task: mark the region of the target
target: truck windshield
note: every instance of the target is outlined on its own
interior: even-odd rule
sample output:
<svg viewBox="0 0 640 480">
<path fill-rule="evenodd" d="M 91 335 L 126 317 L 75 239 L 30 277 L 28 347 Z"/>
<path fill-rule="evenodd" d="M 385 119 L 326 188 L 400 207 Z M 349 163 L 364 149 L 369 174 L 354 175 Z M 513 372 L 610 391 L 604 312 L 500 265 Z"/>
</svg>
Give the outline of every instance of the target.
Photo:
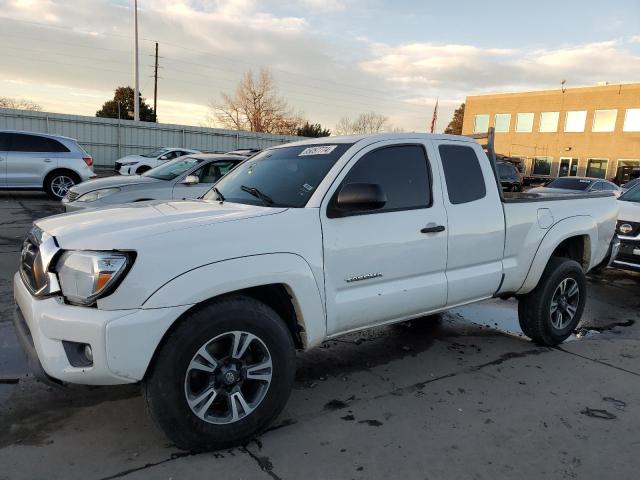
<svg viewBox="0 0 640 480">
<path fill-rule="evenodd" d="M 574 178 L 562 177 L 553 180 L 545 185 L 545 187 L 550 188 L 555 188 L 573 190 L 579 190 L 584 191 L 588 189 L 593 182 L 587 179 Z"/>
<path fill-rule="evenodd" d="M 186 158 L 179 158 L 159 166 L 147 171 L 142 175 L 149 177 L 162 180 L 172 180 L 203 161 L 204 160 L 188 157 Z"/>
<path fill-rule="evenodd" d="M 261 152 L 238 166 L 216 184 L 216 191 L 212 189 L 202 198 L 213 201 L 219 198 L 221 193 L 225 201 L 245 204 L 300 208 L 305 206 L 310 197 L 333 165 L 352 144 L 340 143 L 333 144 L 327 143 L 275 148 Z"/>
</svg>

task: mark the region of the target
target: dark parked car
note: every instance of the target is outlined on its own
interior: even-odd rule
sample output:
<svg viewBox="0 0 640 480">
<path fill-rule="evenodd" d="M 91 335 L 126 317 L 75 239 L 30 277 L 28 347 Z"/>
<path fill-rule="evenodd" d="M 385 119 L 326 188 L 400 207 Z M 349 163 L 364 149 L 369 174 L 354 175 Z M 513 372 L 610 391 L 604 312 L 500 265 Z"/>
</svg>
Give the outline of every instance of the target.
<svg viewBox="0 0 640 480">
<path fill-rule="evenodd" d="M 503 191 L 514 192 L 522 191 L 522 178 L 515 165 L 508 162 L 496 162 L 497 173 L 498 173 Z"/>
</svg>

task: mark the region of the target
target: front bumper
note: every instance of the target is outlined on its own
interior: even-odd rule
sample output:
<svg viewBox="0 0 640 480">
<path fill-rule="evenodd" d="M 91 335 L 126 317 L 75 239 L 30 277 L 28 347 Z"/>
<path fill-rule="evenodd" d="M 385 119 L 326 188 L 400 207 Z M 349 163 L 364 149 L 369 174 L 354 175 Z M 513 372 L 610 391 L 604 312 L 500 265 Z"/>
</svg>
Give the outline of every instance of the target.
<svg viewBox="0 0 640 480">
<path fill-rule="evenodd" d="M 612 260 L 611 266 L 622 269 L 636 271 L 640 271 L 640 238 L 636 237 L 632 237 L 620 236 L 620 247 L 617 255 Z"/>
<path fill-rule="evenodd" d="M 107 385 L 133 383 L 142 379 L 158 344 L 170 326 L 190 306 L 185 306 L 156 309 L 102 310 L 94 308 L 66 305 L 60 296 L 33 298 L 18 273 L 14 277 L 14 297 L 16 305 L 14 321 L 19 338 L 29 358 L 30 367 L 39 378 L 51 381 L 97 385 Z M 86 367 L 75 367 L 71 365 L 62 343 L 62 340 L 90 344 L 93 354 L 93 365 Z"/>
</svg>

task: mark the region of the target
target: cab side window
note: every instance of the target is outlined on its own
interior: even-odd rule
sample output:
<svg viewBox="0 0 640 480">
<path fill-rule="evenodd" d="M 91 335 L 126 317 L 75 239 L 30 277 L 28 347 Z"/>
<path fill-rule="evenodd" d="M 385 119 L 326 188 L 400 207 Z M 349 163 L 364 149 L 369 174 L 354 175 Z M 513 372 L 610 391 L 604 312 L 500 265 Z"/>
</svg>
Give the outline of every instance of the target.
<svg viewBox="0 0 640 480">
<path fill-rule="evenodd" d="M 50 152 L 54 151 L 48 141 L 46 137 L 24 134 L 11 134 L 9 149 L 10 151 L 21 152 Z"/>
<path fill-rule="evenodd" d="M 465 146 L 445 144 L 439 146 L 439 151 L 441 159 L 448 193 L 449 201 L 454 205 L 467 203 L 484 198 L 486 195 L 486 190 L 485 181 L 478 158 L 473 148 Z"/>
<path fill-rule="evenodd" d="M 401 145 L 397 146 L 384 147 L 366 154 L 353 166 L 341 184 L 356 183 L 364 183 L 379 184 L 387 197 L 387 202 L 383 208 L 370 212 L 371 214 L 393 211 L 423 208 L 428 208 L 431 204 L 431 192 L 430 171 L 425 150 L 422 146 L 414 145 Z"/>
</svg>

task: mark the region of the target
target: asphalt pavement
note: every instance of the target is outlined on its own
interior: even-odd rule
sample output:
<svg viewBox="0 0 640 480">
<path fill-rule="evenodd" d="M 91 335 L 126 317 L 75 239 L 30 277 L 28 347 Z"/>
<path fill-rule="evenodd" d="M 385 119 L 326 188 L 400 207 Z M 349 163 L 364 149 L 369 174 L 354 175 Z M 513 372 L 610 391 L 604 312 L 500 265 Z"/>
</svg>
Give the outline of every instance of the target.
<svg viewBox="0 0 640 480">
<path fill-rule="evenodd" d="M 351 478 L 462 479 L 603 479 L 637 479 L 640 449 L 640 309 L 640 275 L 614 270 L 589 278 L 589 297 L 585 314 L 576 335 L 558 348 L 538 348 L 522 336 L 517 324 L 516 302 L 497 300 L 461 308 L 446 314 L 344 336 L 298 356 L 298 373 L 291 400 L 272 428 L 245 446 L 219 452 L 195 454 L 178 450 L 153 426 L 145 411 L 138 386 L 50 388 L 39 383 L 28 374 L 25 359 L 15 339 L 12 322 L 13 305 L 11 279 L 17 268 L 21 242 L 34 219 L 60 212 L 60 206 L 41 193 L 0 193 L 0 479 L 144 479 L 148 478 L 319 479 Z"/>
</svg>

